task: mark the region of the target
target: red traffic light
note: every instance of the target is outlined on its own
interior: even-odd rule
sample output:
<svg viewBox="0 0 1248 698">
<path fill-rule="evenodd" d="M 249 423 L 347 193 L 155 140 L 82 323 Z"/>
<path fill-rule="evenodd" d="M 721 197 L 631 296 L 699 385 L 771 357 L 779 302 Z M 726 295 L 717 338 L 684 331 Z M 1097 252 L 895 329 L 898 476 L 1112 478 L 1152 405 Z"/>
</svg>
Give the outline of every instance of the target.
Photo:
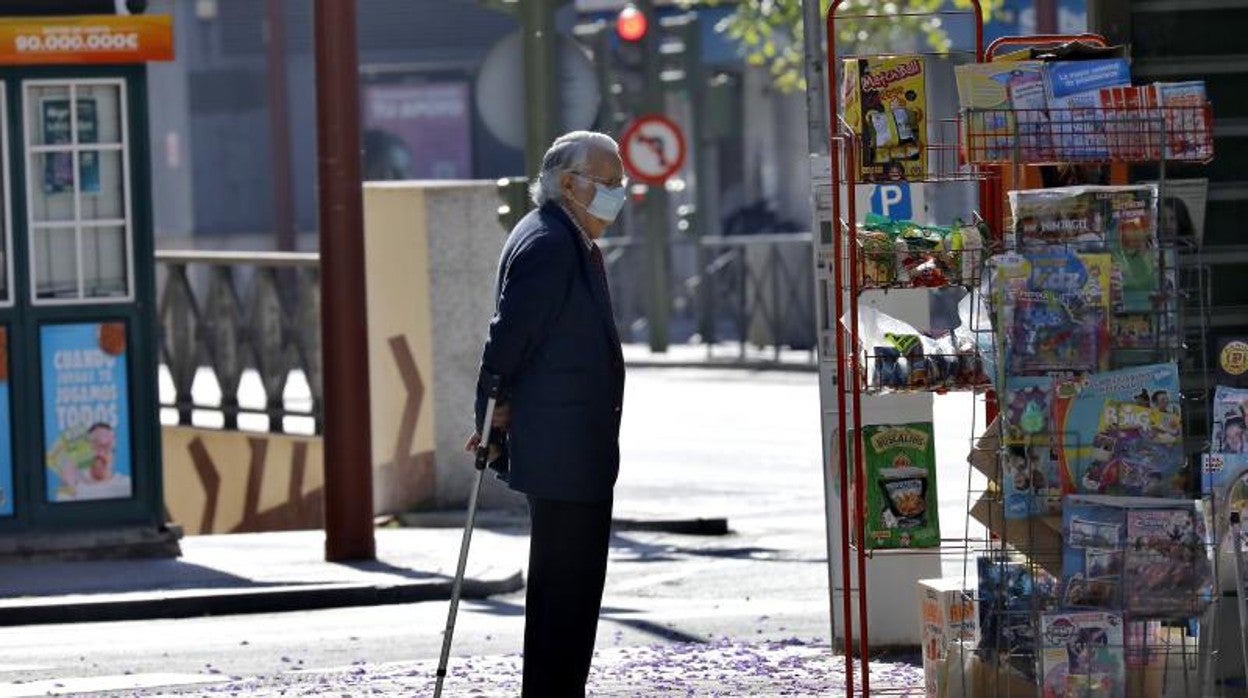
<svg viewBox="0 0 1248 698">
<path fill-rule="evenodd" d="M 616 20 L 616 33 L 623 40 L 631 42 L 640 41 L 646 34 L 648 27 L 648 20 L 645 14 L 640 11 L 634 5 L 630 4 L 621 10 Z"/>
</svg>

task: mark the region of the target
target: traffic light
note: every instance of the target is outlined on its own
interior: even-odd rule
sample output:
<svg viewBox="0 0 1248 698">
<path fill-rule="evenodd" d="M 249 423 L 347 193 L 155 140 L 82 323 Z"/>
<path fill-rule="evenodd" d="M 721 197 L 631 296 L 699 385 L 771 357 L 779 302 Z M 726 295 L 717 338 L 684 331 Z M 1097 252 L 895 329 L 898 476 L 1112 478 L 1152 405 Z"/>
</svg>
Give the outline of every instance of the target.
<svg viewBox="0 0 1248 698">
<path fill-rule="evenodd" d="M 623 8 L 617 16 L 615 24 L 616 33 L 622 41 L 634 43 L 642 41 L 645 37 L 649 26 L 649 18 L 634 5 L 630 3 Z"/>
</svg>

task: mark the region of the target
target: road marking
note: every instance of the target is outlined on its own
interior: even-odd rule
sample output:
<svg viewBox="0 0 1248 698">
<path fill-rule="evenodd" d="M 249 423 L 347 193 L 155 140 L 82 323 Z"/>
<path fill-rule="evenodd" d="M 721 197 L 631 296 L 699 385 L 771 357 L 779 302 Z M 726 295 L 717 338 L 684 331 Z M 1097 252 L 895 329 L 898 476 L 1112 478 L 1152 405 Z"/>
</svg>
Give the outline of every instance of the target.
<svg viewBox="0 0 1248 698">
<path fill-rule="evenodd" d="M 33 665 L 11 664 L 0 664 L 0 673 L 9 673 L 29 671 L 42 671 L 55 668 L 49 665 Z"/>
<path fill-rule="evenodd" d="M 197 684 L 222 683 L 230 679 L 225 676 L 214 676 L 199 674 L 154 673 L 85 677 L 60 678 L 19 683 L 0 684 L 0 698 L 23 698 L 39 696 L 105 692 Z"/>
</svg>

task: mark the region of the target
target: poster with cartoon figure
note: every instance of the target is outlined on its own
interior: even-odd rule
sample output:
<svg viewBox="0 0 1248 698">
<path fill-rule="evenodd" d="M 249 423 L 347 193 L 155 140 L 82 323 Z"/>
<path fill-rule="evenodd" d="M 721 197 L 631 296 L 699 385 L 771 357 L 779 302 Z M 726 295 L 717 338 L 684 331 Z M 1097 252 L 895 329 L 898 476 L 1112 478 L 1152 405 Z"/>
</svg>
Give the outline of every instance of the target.
<svg viewBox="0 0 1248 698">
<path fill-rule="evenodd" d="M 126 329 L 121 322 L 50 325 L 41 328 L 42 389 L 44 409 L 44 436 L 47 500 L 57 502 L 128 498 L 132 496 L 132 459 L 128 402 L 128 379 L 126 363 Z"/>
</svg>

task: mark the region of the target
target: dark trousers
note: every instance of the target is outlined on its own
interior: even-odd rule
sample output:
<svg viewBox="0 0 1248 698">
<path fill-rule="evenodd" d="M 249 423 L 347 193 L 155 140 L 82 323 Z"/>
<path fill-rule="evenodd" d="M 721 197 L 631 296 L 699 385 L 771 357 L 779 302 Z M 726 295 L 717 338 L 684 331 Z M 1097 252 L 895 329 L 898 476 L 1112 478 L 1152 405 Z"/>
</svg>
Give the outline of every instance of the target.
<svg viewBox="0 0 1248 698">
<path fill-rule="evenodd" d="M 592 657 L 606 571 L 612 507 L 612 500 L 593 503 L 569 502 L 529 497 L 531 517 L 531 538 L 527 586 L 522 695 L 526 698 L 583 698 Z"/>
</svg>

